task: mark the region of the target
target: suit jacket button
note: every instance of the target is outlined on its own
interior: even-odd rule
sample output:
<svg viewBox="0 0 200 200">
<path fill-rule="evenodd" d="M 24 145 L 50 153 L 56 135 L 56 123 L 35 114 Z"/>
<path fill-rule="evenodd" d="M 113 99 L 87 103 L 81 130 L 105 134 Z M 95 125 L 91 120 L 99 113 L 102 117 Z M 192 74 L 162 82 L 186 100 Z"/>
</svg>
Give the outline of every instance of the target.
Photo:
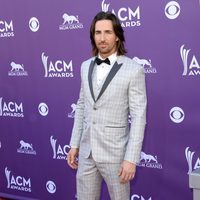
<svg viewBox="0 0 200 200">
<path fill-rule="evenodd" d="M 94 126 L 96 123 L 97 122 L 93 122 Z"/>
<path fill-rule="evenodd" d="M 97 108 L 95 107 L 92 108 L 95 110 L 97 110 Z"/>
</svg>

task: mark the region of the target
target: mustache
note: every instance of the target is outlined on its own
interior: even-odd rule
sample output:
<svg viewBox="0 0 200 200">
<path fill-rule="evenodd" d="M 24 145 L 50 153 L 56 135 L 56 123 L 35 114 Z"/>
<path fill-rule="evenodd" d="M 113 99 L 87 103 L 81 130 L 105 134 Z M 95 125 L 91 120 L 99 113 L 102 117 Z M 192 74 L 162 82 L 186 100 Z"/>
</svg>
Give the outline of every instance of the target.
<svg viewBox="0 0 200 200">
<path fill-rule="evenodd" d="M 98 43 L 98 45 L 104 45 L 108 43 L 105 42 L 102 42 Z"/>
</svg>

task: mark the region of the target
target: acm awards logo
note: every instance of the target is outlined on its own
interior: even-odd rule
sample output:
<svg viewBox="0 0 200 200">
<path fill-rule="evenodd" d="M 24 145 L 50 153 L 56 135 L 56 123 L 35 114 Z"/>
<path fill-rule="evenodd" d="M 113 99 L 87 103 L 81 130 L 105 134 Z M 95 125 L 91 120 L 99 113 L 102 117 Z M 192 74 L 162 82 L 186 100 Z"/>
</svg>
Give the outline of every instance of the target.
<svg viewBox="0 0 200 200">
<path fill-rule="evenodd" d="M 180 48 L 180 53 L 183 64 L 184 69 L 182 75 L 185 76 L 196 76 L 200 75 L 200 66 L 195 55 L 193 53 L 190 57 L 189 54 L 191 50 L 192 49 L 188 49 L 184 47 L 186 45 L 182 45 Z"/>
<path fill-rule="evenodd" d="M 23 104 L 21 103 L 18 104 L 18 103 L 10 101 L 11 102 L 7 102 L 3 101 L 3 97 L 0 97 L 0 116 L 5 117 L 24 117 L 23 108 Z"/>
<path fill-rule="evenodd" d="M 63 22 L 62 25 L 59 26 L 59 30 L 68 30 L 77 29 L 81 29 L 83 28 L 83 24 L 81 22 L 80 24 L 79 17 L 79 16 L 70 15 L 66 13 L 64 13 L 62 17 L 63 18 Z"/>
<path fill-rule="evenodd" d="M 22 64 L 18 64 L 13 61 L 10 63 L 11 69 L 8 73 L 9 76 L 28 76 L 27 70 L 26 72 L 24 69 L 24 65 Z"/>
<path fill-rule="evenodd" d="M 154 200 L 151 198 L 153 197 L 145 198 L 141 195 L 134 194 L 131 196 L 131 200 Z"/>
<path fill-rule="evenodd" d="M 12 19 L 11 21 L 0 20 L 0 38 L 7 37 L 14 37 L 14 30 L 13 23 Z"/>
<path fill-rule="evenodd" d="M 141 26 L 141 23 L 140 18 L 141 20 L 140 11 L 140 7 L 138 6 L 137 8 L 123 7 L 122 7 L 118 10 L 114 10 L 113 8 L 111 12 L 116 15 L 121 22 L 121 26 L 124 27 L 132 27 Z M 110 4 L 105 3 L 105 0 L 103 0 L 101 4 L 102 11 L 106 12 L 110 10 Z"/>
<path fill-rule="evenodd" d="M 190 149 L 190 147 L 186 147 L 185 152 L 185 156 L 187 161 L 188 167 L 188 171 L 187 173 L 189 174 L 194 170 L 198 168 L 200 168 L 200 160 L 199 156 L 198 159 L 195 155 L 195 152 L 196 151 L 192 151 L 188 150 Z M 195 156 L 195 158 L 193 157 Z"/>
<path fill-rule="evenodd" d="M 145 73 L 150 73 L 154 74 L 157 73 L 157 72 L 156 68 L 152 66 L 151 59 L 147 60 L 148 59 L 141 59 L 137 57 L 134 57 L 133 60 L 137 63 L 141 65 L 144 69 Z"/>
<path fill-rule="evenodd" d="M 9 189 L 21 191 L 26 192 L 31 192 L 31 180 L 29 177 L 28 179 L 22 176 L 17 176 L 13 174 L 12 174 L 10 170 L 9 171 L 7 166 L 5 169 L 5 174 L 7 182 L 7 188 Z"/>
<path fill-rule="evenodd" d="M 18 153 L 29 154 L 36 155 L 36 151 L 33 149 L 33 145 L 22 140 L 20 140 L 20 146 L 17 150 Z"/>
<path fill-rule="evenodd" d="M 143 167 L 154 168 L 161 169 L 163 168 L 161 163 L 158 163 L 158 161 L 157 156 L 152 156 L 154 155 L 147 154 L 143 152 L 141 152 L 140 159 L 140 164 L 139 162 L 138 166 Z"/>
<path fill-rule="evenodd" d="M 77 104 L 73 103 L 71 105 L 71 111 L 72 112 L 68 113 L 68 118 L 74 118 L 75 115 L 76 105 Z"/>
<path fill-rule="evenodd" d="M 48 56 L 45 56 L 45 55 L 44 51 L 41 56 L 43 65 L 44 67 L 45 72 L 44 77 L 53 78 L 53 77 L 57 77 L 59 78 L 64 77 L 69 78 L 74 77 L 73 70 L 72 60 L 68 63 L 67 63 L 63 60 L 50 61 L 48 63 Z"/>
<path fill-rule="evenodd" d="M 54 139 L 52 135 L 50 138 L 50 141 L 53 152 L 53 159 L 66 160 L 67 158 L 68 152 L 70 148 L 70 146 L 69 145 L 65 145 L 63 146 L 59 144 L 57 144 L 57 139 Z"/>
</svg>

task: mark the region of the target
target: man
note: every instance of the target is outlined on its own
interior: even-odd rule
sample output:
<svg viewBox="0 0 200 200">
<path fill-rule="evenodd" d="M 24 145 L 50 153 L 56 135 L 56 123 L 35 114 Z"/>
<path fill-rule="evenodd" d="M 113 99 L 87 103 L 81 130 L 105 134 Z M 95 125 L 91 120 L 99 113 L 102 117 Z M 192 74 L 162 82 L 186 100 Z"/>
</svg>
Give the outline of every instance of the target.
<svg viewBox="0 0 200 200">
<path fill-rule="evenodd" d="M 94 17 L 90 30 L 90 35 L 94 57 L 84 62 L 81 67 L 81 86 L 79 99 L 76 108 L 74 125 L 70 143 L 71 147 L 67 158 L 69 166 L 74 169 L 78 168 L 77 175 L 77 195 L 79 200 L 99 200 L 102 180 L 106 182 L 110 196 L 112 200 L 130 200 L 130 186 L 129 182 L 133 179 L 136 171 L 136 164 L 139 162 L 146 120 L 146 99 L 145 78 L 143 68 L 132 60 L 124 55 L 126 51 L 124 47 L 124 37 L 123 30 L 119 21 L 114 14 L 107 12 L 100 12 Z M 131 116 L 131 124 L 129 129 L 128 120 L 129 112 Z M 77 164 L 76 158 L 79 153 L 79 160 Z"/>
</svg>

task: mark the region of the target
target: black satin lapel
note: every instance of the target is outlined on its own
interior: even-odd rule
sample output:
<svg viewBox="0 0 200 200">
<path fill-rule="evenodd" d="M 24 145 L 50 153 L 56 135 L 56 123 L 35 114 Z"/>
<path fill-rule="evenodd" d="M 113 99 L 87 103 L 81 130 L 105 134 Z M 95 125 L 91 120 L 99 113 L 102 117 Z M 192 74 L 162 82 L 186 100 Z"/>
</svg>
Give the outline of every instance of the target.
<svg viewBox="0 0 200 200">
<path fill-rule="evenodd" d="M 92 75 L 94 67 L 95 62 L 92 60 L 89 67 L 88 78 L 89 87 L 90 89 L 91 95 L 94 101 L 95 101 L 95 99 L 93 90 L 92 79 Z"/>
<path fill-rule="evenodd" d="M 122 65 L 123 64 L 118 64 L 116 61 L 115 63 L 111 69 L 103 85 L 96 101 L 98 100 L 106 89 L 109 84 L 118 71 Z"/>
</svg>

